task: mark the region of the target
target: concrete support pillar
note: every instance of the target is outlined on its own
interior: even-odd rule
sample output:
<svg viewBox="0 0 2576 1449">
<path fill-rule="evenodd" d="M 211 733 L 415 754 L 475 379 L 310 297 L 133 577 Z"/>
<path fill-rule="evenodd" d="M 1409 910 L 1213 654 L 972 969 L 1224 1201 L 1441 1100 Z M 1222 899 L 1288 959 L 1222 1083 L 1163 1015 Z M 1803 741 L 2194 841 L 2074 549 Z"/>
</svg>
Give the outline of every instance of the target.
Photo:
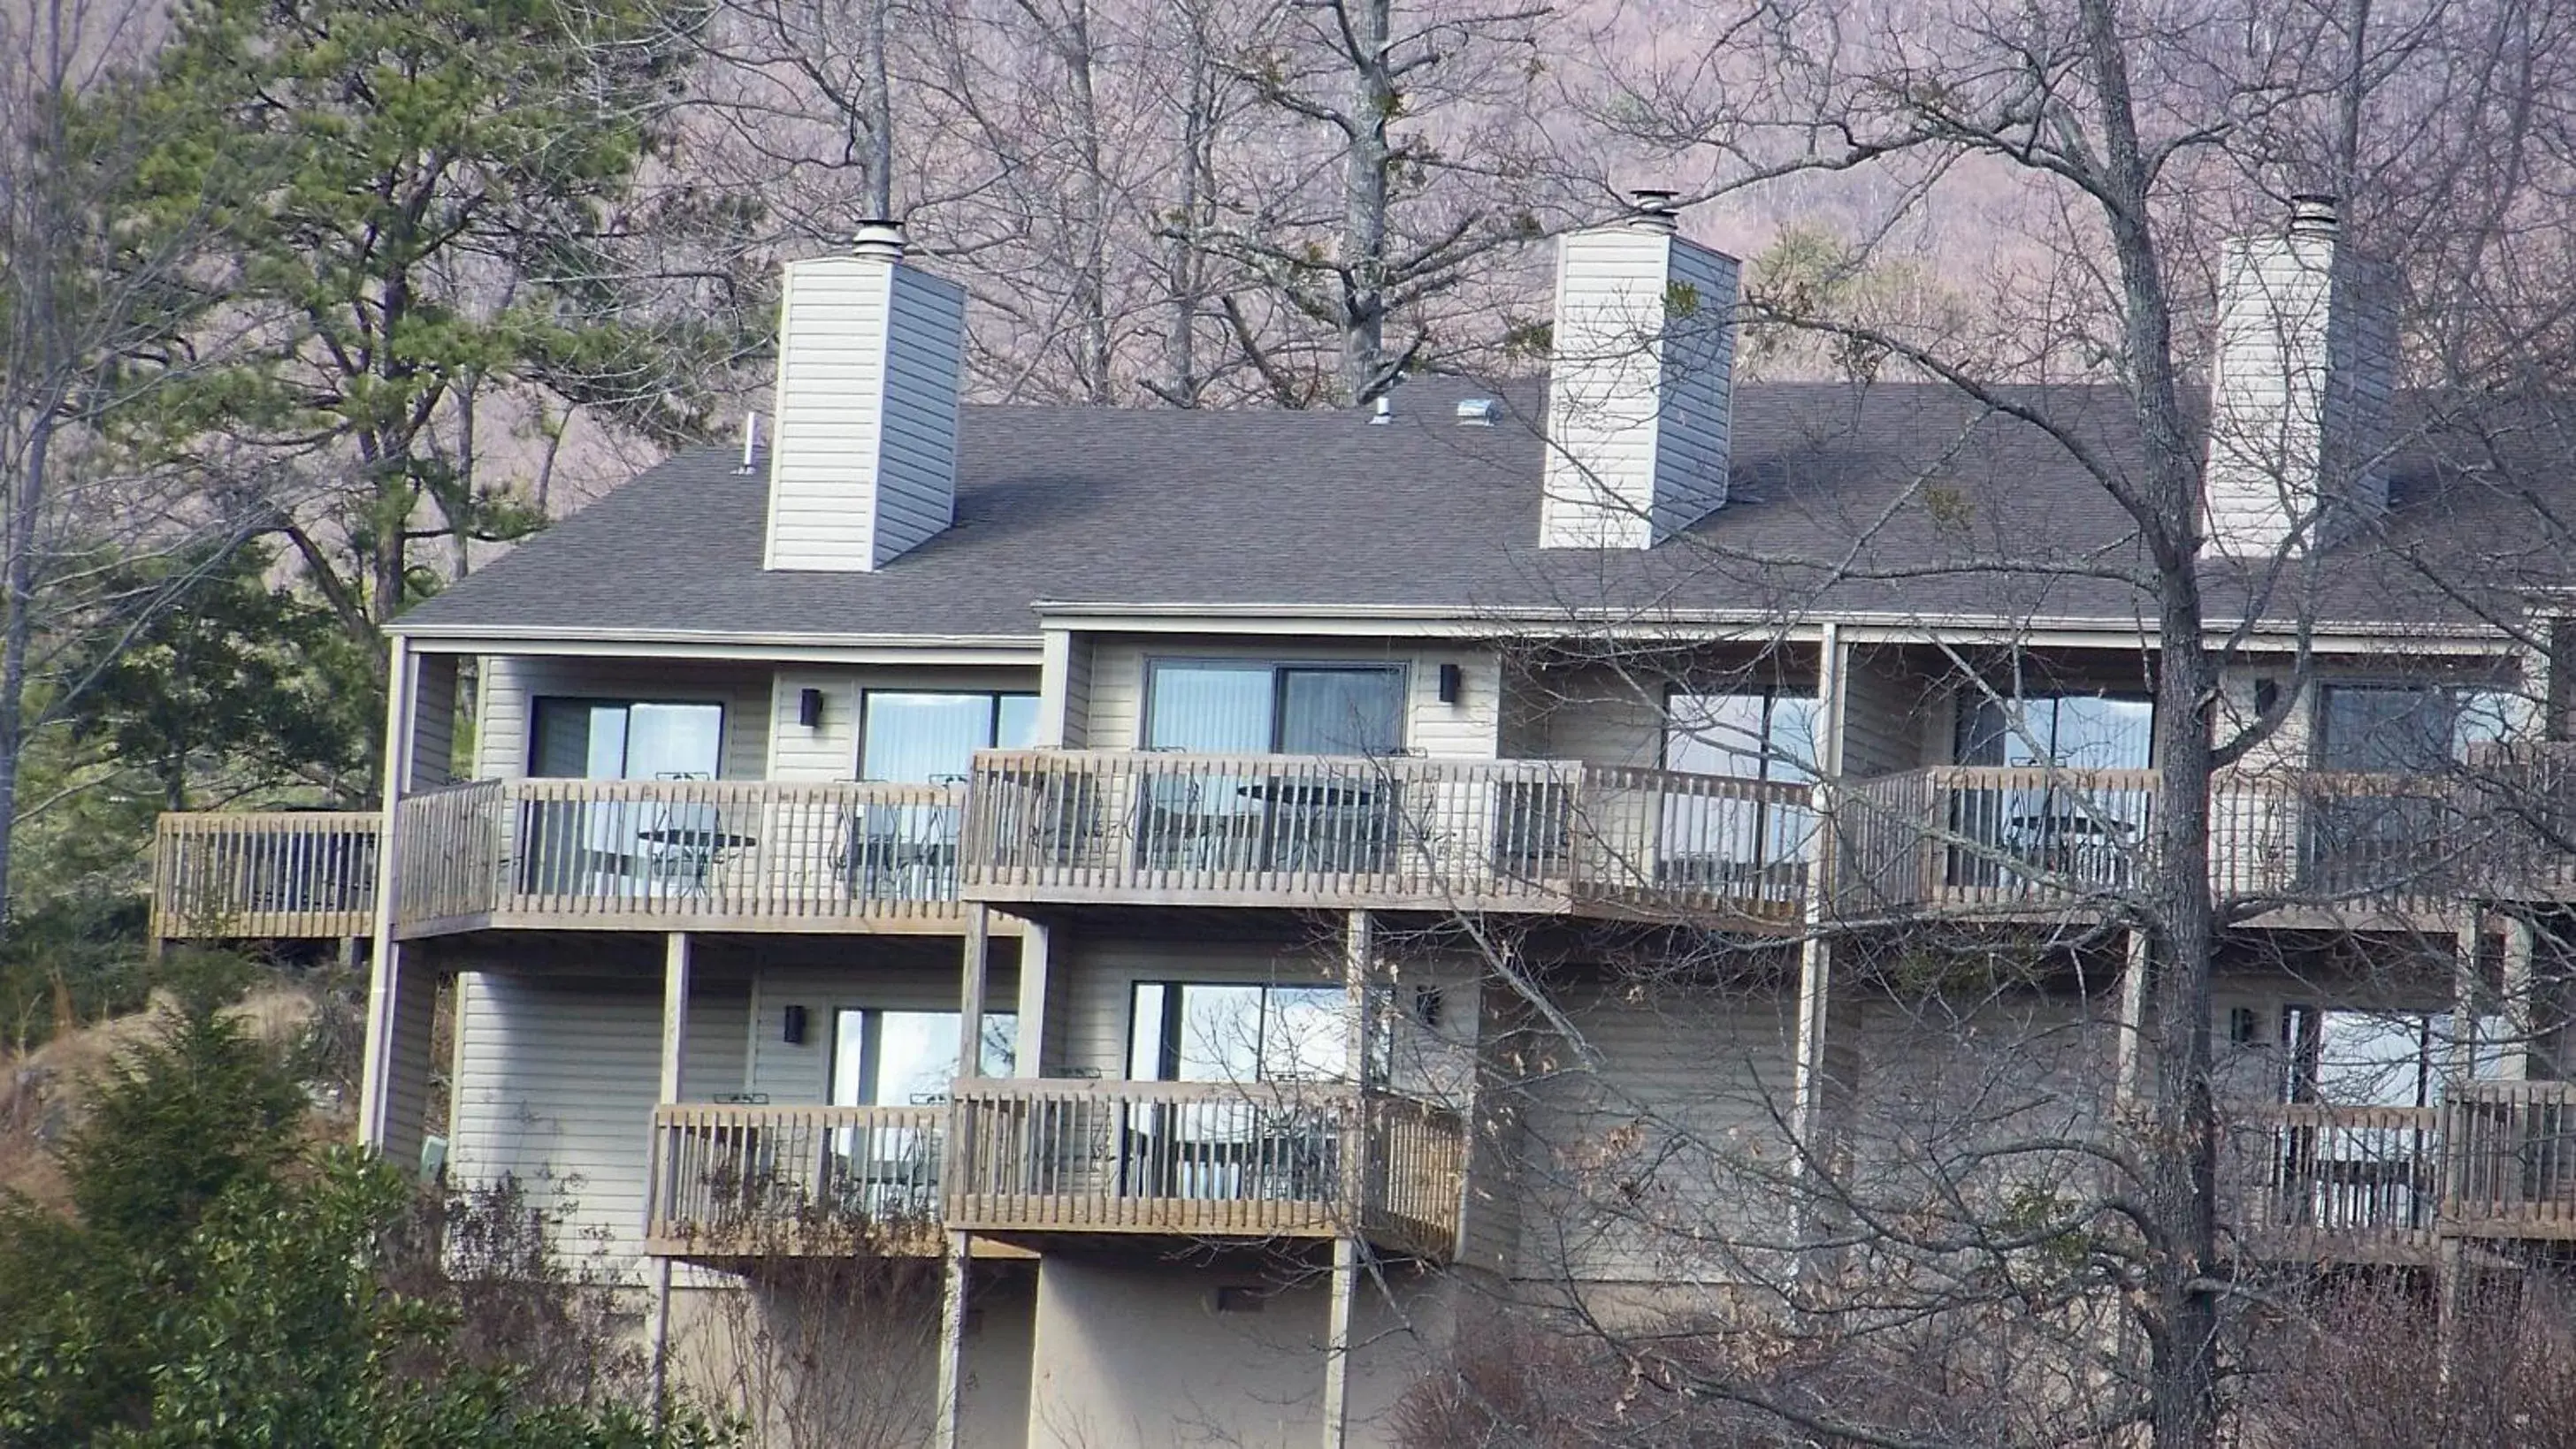
<svg viewBox="0 0 2576 1449">
<path fill-rule="evenodd" d="M 1348 1439 L 1349 1355 L 1352 1347 L 1354 1306 L 1359 1287 L 1360 1254 L 1358 1241 L 1346 1235 L 1334 1240 L 1328 1315 L 1321 1439 L 1323 1449 L 1344 1449 Z"/>
<path fill-rule="evenodd" d="M 2138 1105 L 2144 1088 L 2149 1005 L 2152 1000 L 2151 979 L 2153 966 L 2150 938 L 2145 930 L 2133 928 L 2126 933 L 2114 1066 L 2115 1105 L 2124 1112 Z"/>
<path fill-rule="evenodd" d="M 1021 939 L 1017 1005 L 1016 1076 L 1025 1077 L 1044 1076 L 1049 982 L 1053 933 L 1048 926 L 1032 921 L 1024 923 Z"/>
<path fill-rule="evenodd" d="M 971 1235 L 963 1232 L 950 1232 L 944 1257 L 941 1330 L 938 1349 L 932 1449 L 961 1449 L 962 1393 L 964 1378 L 964 1336 L 968 1304 L 972 1246 Z"/>
<path fill-rule="evenodd" d="M 967 927 L 963 947 L 960 1004 L 958 1073 L 963 1076 L 976 1076 L 986 1008 L 990 935 L 990 908 L 980 903 L 967 906 Z"/>
</svg>

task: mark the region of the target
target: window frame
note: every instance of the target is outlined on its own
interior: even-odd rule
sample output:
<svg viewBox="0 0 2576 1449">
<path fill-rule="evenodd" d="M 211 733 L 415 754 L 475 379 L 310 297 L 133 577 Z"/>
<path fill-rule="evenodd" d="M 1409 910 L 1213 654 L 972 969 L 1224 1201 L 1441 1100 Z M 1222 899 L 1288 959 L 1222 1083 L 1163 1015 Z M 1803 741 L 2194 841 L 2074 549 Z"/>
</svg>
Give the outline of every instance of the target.
<svg viewBox="0 0 2576 1449">
<path fill-rule="evenodd" d="M 630 711 L 637 707 L 692 707 L 713 708 L 717 713 L 715 769 L 708 778 L 725 778 L 724 765 L 732 741 L 730 736 L 731 712 L 728 702 L 721 698 L 546 693 L 528 695 L 527 727 L 522 751 L 522 768 L 527 778 L 591 779 L 596 778 L 633 778 L 623 774 L 613 777 L 540 775 L 542 717 L 548 705 L 614 706 Z M 631 748 L 631 737 L 621 747 L 621 760 Z"/>
<path fill-rule="evenodd" d="M 1272 996 L 1281 991 L 1308 992 L 1348 999 L 1348 987 L 1325 981 L 1237 981 L 1194 978 L 1138 977 L 1129 981 L 1126 1043 L 1120 1074 L 1130 1081 L 1173 1082 L 1188 1080 L 1177 1076 L 1185 1044 L 1179 1036 L 1188 1019 L 1184 993 L 1195 987 L 1259 992 L 1259 1016 L 1253 1024 L 1254 1059 L 1251 1078 L 1240 1085 L 1272 1085 L 1327 1080 L 1354 1086 L 1384 1081 L 1386 1063 L 1380 1058 L 1391 1058 L 1391 1036 L 1382 1012 L 1376 1013 L 1366 1061 L 1360 1064 L 1356 1075 L 1324 1079 L 1301 1076 L 1272 1076 L 1263 1057 L 1271 1042 Z M 1141 1078 L 1134 1076 L 1144 993 L 1150 989 L 1163 992 L 1154 1043 L 1156 1076 Z"/>
<path fill-rule="evenodd" d="M 870 1074 L 881 1067 L 883 1018 L 890 1013 L 957 1018 L 959 1030 L 958 1072 L 952 1074 L 951 1081 L 964 1074 L 963 1012 L 952 1009 L 842 1001 L 835 1001 L 826 1006 L 827 1042 L 820 1099 L 823 1104 L 839 1106 L 922 1106 L 936 1103 L 835 1102 L 842 1068 L 841 1018 L 854 1013 L 864 1017 L 860 1032 L 859 1061 L 855 1079 L 863 1089 L 871 1089 Z M 1013 1021 L 1013 1053 L 1016 1058 L 1016 1011 L 987 1011 L 983 1017 L 988 1029 L 997 1018 Z M 979 1049 L 976 1064 L 979 1077 L 984 1060 Z M 1016 1073 L 1016 1059 L 1009 1064 Z"/>
<path fill-rule="evenodd" d="M 2036 691 L 1990 690 L 1982 685 L 1962 688 L 1955 693 L 1949 754 L 1951 764 L 1976 768 L 2040 768 L 2066 770 L 2098 768 L 2155 769 L 2154 737 L 2157 702 L 2152 690 L 2124 688 L 2053 688 Z M 2143 763 L 2109 768 L 2065 764 L 2059 745 L 2060 705 L 2069 699 L 2145 705 L 2148 711 L 2144 733 L 2147 748 Z M 1999 700 L 2018 712 L 2026 729 L 2031 705 L 2045 701 L 2050 711 L 2046 764 L 2014 766 L 2002 761 L 1982 762 L 1968 760 L 1974 721 L 1983 708 Z M 2010 726 L 1996 737 L 1999 744 L 2007 745 L 2016 737 Z"/>
<path fill-rule="evenodd" d="M 1709 699 L 1756 696 L 1762 700 L 1761 736 L 1759 742 L 1760 773 L 1739 778 L 1812 784 L 1822 773 L 1821 758 L 1800 764 L 1778 748 L 1780 708 L 1784 702 L 1802 705 L 1811 711 L 1806 734 L 1815 754 L 1821 756 L 1824 700 L 1811 688 L 1804 691 L 1787 683 L 1749 688 L 1709 689 L 1673 683 L 1665 688 L 1658 719 L 1657 768 L 1668 771 L 1677 770 L 1671 759 L 1676 728 L 1675 705 L 1679 698 Z"/>
<path fill-rule="evenodd" d="M 1273 656 L 1173 655 L 1147 654 L 1143 660 L 1144 677 L 1136 726 L 1135 749 L 1151 750 L 1160 671 L 1168 667 L 1231 668 L 1241 670 L 1264 669 L 1269 673 L 1268 742 L 1262 753 L 1283 754 L 1280 743 L 1285 714 L 1286 675 L 1292 672 L 1366 672 L 1393 675 L 1398 707 L 1396 713 L 1398 739 L 1384 754 L 1397 757 L 1410 751 L 1412 738 L 1412 662 L 1407 660 L 1284 659 Z"/>
<path fill-rule="evenodd" d="M 1002 702 L 1007 699 L 1026 699 L 1034 703 L 1042 699 L 1042 692 L 1036 690 L 911 688 L 893 686 L 863 687 L 859 691 L 858 710 L 853 751 L 853 778 L 862 781 L 883 779 L 868 773 L 867 744 L 873 699 L 881 695 L 938 696 L 958 699 L 984 698 L 987 702 L 985 743 L 969 751 L 999 748 Z"/>
<path fill-rule="evenodd" d="M 2465 762 L 2466 742 L 2459 735 L 2459 726 L 2467 714 L 2463 696 L 2498 696 L 2518 700 L 2526 713 L 2516 726 L 2522 738 L 2539 738 L 2546 734 L 2541 705 L 2507 682 L 2412 678 L 2377 674 L 2359 674 L 2315 679 L 2308 719 L 2309 735 L 2306 751 L 2310 767 L 2321 772 L 2368 774 L 2419 773 L 2425 768 L 2455 767 Z M 2329 758 L 2334 749 L 2331 696 L 2338 692 L 2409 693 L 2441 696 L 2446 716 L 2443 760 L 2411 770 L 2368 769 L 2330 764 Z"/>
</svg>

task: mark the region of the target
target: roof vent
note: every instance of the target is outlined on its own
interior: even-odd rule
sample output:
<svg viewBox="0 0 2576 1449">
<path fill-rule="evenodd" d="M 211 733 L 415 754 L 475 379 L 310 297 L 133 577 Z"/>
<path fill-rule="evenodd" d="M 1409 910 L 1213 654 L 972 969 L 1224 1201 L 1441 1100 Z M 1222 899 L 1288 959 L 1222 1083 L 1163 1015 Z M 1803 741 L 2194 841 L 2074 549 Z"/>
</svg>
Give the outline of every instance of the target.
<svg viewBox="0 0 2576 1449">
<path fill-rule="evenodd" d="M 1369 422 L 1373 425 L 1384 425 L 1391 424 L 1394 416 L 1391 396 L 1381 393 L 1374 401 L 1372 412 Z"/>
<path fill-rule="evenodd" d="M 1462 399 L 1456 406 L 1455 414 L 1457 422 L 1462 425 L 1491 427 L 1497 424 L 1503 414 L 1499 400 L 1488 397 Z"/>
</svg>

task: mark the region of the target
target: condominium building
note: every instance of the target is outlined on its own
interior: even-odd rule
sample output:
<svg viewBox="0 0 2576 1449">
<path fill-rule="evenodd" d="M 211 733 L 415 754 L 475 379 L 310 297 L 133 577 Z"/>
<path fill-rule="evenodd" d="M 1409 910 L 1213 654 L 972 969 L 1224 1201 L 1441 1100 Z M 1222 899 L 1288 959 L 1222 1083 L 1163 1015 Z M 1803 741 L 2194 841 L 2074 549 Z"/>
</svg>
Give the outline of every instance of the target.
<svg viewBox="0 0 2576 1449">
<path fill-rule="evenodd" d="M 1496 385 L 1416 377 L 1368 408 L 1292 413 L 960 405 L 965 298 L 882 227 L 786 272 L 776 404 L 760 437 L 678 453 L 395 622 L 381 811 L 167 817 L 155 886 L 161 936 L 362 936 L 373 966 L 364 1135 L 405 1163 L 430 1141 L 454 1180 L 516 1179 L 647 1300 L 666 1343 L 721 1295 L 805 1292 L 808 1321 L 837 1312 L 828 1262 L 917 1264 L 885 1321 L 838 1330 L 854 1354 L 919 1334 L 899 1396 L 943 1445 L 1387 1444 L 1392 1404 L 1466 1334 L 1520 1302 L 1653 1306 L 1766 1281 L 1801 1250 L 1800 1181 L 1831 1172 L 1899 1194 L 1904 1156 L 1944 1132 L 2081 1135 L 2141 1088 L 2138 886 L 2160 821 L 2152 564 L 2120 492 L 2147 483 L 2135 409 L 2115 385 L 1739 379 L 1736 268 L 1654 202 L 1562 241 L 1548 377 Z M 2576 1159 L 2543 1149 L 2576 1091 L 2556 1084 L 2565 973 L 2552 923 L 2576 871 L 2564 847 L 2563 559 L 2477 459 L 2528 446 L 2408 410 L 2383 274 L 2349 256 L 2329 205 L 2308 200 L 2284 228 L 2224 243 L 2210 385 L 2203 588 L 2224 656 L 2213 727 L 2234 749 L 2207 799 L 2210 886 L 2225 921 L 2213 1013 L 2227 1098 L 2229 1250 L 2247 1261 L 2427 1265 L 2447 1251 L 2501 1266 L 2576 1223 Z"/>
</svg>

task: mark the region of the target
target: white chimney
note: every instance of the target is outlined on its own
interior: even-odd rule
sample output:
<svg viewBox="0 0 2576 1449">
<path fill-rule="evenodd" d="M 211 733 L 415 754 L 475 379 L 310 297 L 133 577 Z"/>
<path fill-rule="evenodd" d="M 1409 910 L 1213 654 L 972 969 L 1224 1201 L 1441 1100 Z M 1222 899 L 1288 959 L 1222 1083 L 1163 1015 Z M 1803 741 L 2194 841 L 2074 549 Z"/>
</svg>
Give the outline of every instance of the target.
<svg viewBox="0 0 2576 1449">
<path fill-rule="evenodd" d="M 1542 547 L 1644 549 L 1690 526 L 1727 502 L 1737 260 L 1679 237 L 1670 191 L 1638 191 L 1631 214 L 1612 224 L 1567 234 L 1559 244 L 1549 381 L 1541 528 Z"/>
<path fill-rule="evenodd" d="M 904 236 L 898 224 L 874 222 L 862 225 L 848 254 L 787 263 L 782 294 L 764 567 L 775 570 L 873 571 L 950 526 L 953 513 L 964 324 L 964 289 L 903 264 Z"/>
<path fill-rule="evenodd" d="M 2397 348 L 2394 277 L 2387 268 L 2355 258 L 2343 244 L 2334 197 L 2294 196 L 2289 225 L 2280 233 L 2225 241 L 2218 286 L 2209 446 L 2204 482 L 2205 532 L 2212 549 L 2248 562 L 2325 547 L 2385 510 L 2388 492 L 2385 453 Z"/>
</svg>

